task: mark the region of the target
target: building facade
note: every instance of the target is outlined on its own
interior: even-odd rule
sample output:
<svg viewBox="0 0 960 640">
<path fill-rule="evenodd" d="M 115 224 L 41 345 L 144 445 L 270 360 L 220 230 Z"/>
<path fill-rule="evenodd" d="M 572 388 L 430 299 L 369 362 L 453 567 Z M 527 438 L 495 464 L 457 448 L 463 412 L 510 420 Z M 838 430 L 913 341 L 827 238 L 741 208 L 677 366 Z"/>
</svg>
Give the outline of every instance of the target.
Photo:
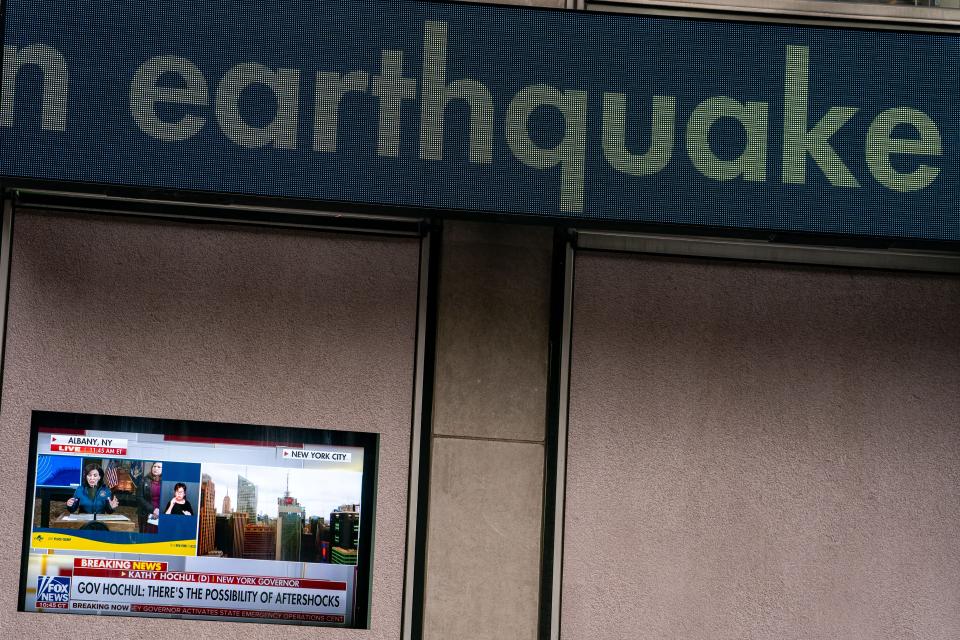
<svg viewBox="0 0 960 640">
<path fill-rule="evenodd" d="M 14 494 L 27 474 L 29 412 L 36 409 L 335 429 L 379 434 L 379 473 L 373 521 L 371 613 L 366 630 L 280 626 L 255 631 L 279 636 L 419 640 L 585 640 L 589 638 L 863 638 L 944 640 L 960 636 L 960 278 L 957 122 L 953 114 L 960 12 L 948 3 L 761 2 L 757 0 L 535 0 L 532 7 L 390 2 L 305 8 L 264 21 L 238 4 L 217 17 L 113 7 L 58 30 L 107 33 L 95 70 L 114 70 L 120 21 L 162 57 L 151 81 L 124 62 L 122 96 L 122 131 L 91 127 L 84 139 L 61 148 L 56 137 L 95 111 L 96 88 L 114 81 L 66 67 L 81 38 L 63 36 L 63 65 L 23 2 L 8 4 L 2 110 L 4 339 L 0 432 L 11 445 L 1 453 Z M 258 486 L 242 475 L 218 516 L 212 478 L 202 482 L 197 554 L 292 562 L 309 544 L 320 563 L 357 564 L 359 504 L 305 522 L 299 494 L 278 505 L 278 519 L 258 517 Z M 6 522 L 0 624 L 38 638 L 68 631 L 78 618 L 16 611 L 22 522 L 18 511 Z M 220 635 L 239 629 L 234 623 L 151 619 L 155 638 Z M 140 635 L 143 619 L 109 618 L 114 635 Z M 249 94 L 226 71 L 239 61 L 257 80 Z M 275 102 L 267 117 L 242 102 L 262 89 Z M 225 24 L 246 37 L 198 48 Z M 199 26 L 155 36 L 163 16 Z M 319 11 L 313 35 L 291 26 Z M 297 31 L 294 48 L 273 46 Z"/>
<path fill-rule="evenodd" d="M 216 504 L 216 489 L 215 484 L 209 475 L 204 474 L 201 479 L 199 517 L 198 541 L 197 554 L 202 556 L 206 555 L 215 549 L 215 532 L 217 523 Z"/>
<path fill-rule="evenodd" d="M 257 517 L 257 487 L 242 476 L 239 476 L 237 490 L 237 506 L 236 511 L 244 513 L 251 523 L 255 522 Z"/>
<path fill-rule="evenodd" d="M 277 546 L 276 559 L 281 560 L 299 561 L 301 556 L 301 541 L 304 525 L 304 509 L 295 498 L 291 497 L 288 490 L 285 497 L 278 499 L 277 538 Z"/>
</svg>

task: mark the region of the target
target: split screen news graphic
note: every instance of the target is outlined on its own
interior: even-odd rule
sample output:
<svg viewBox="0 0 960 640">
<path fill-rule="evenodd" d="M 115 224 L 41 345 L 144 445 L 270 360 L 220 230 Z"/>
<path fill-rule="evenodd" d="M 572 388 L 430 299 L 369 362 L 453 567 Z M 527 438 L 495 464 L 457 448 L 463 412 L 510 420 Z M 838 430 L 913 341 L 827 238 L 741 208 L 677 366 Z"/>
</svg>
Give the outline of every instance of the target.
<svg viewBox="0 0 960 640">
<path fill-rule="evenodd" d="M 370 559 L 377 434 L 310 429 L 43 412 L 34 412 L 31 435 L 33 448 L 32 513 L 28 513 L 20 608 L 27 611 L 272 622 L 367 628 L 369 616 Z"/>
</svg>

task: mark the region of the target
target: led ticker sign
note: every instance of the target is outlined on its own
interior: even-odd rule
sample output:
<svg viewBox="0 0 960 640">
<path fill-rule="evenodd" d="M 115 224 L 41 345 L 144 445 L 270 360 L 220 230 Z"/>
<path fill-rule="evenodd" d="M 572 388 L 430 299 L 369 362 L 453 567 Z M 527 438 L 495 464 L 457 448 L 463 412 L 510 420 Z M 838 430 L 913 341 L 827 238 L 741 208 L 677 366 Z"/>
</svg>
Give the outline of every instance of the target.
<svg viewBox="0 0 960 640">
<path fill-rule="evenodd" d="M 960 241 L 957 93 L 960 40 L 957 36 L 595 14 L 411 1 L 274 2 L 47 2 L 10 0 L 7 4 L 0 125 L 0 170 L 4 176 L 472 211 Z"/>
</svg>

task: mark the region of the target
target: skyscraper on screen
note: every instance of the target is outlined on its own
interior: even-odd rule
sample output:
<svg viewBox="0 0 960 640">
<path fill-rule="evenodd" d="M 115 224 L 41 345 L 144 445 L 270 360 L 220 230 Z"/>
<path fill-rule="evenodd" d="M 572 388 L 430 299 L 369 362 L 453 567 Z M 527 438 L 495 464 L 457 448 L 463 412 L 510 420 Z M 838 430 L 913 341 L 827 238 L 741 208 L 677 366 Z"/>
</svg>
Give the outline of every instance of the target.
<svg viewBox="0 0 960 640">
<path fill-rule="evenodd" d="M 215 484 L 209 474 L 203 474 L 201 481 L 198 543 L 197 554 L 201 556 L 206 555 L 215 548 L 216 513 L 215 500 Z"/>
<path fill-rule="evenodd" d="M 290 496 L 288 479 L 288 486 L 284 496 L 278 498 L 278 512 L 276 540 L 276 559 L 287 561 L 301 561 L 301 548 L 305 514 L 305 510 L 294 497 Z"/>
<path fill-rule="evenodd" d="M 237 498 L 237 502 L 236 511 L 246 513 L 250 523 L 256 522 L 257 514 L 258 489 L 256 485 L 248 480 L 244 477 L 238 475 Z"/>
<path fill-rule="evenodd" d="M 331 562 L 335 564 L 357 564 L 357 549 L 359 540 L 359 520 L 358 505 L 343 505 L 330 514 Z"/>
</svg>

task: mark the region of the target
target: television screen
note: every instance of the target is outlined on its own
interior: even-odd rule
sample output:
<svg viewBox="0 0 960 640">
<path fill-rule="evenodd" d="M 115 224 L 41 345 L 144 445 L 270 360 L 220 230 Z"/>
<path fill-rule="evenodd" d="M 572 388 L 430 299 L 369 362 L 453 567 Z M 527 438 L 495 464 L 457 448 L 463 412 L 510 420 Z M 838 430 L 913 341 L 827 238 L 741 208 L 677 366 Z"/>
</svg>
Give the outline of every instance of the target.
<svg viewBox="0 0 960 640">
<path fill-rule="evenodd" d="M 368 628 L 372 518 L 377 442 L 376 434 L 310 429 L 43 412 L 32 413 L 31 508 L 27 513 L 20 601 L 21 611 L 273 622 Z"/>
</svg>

